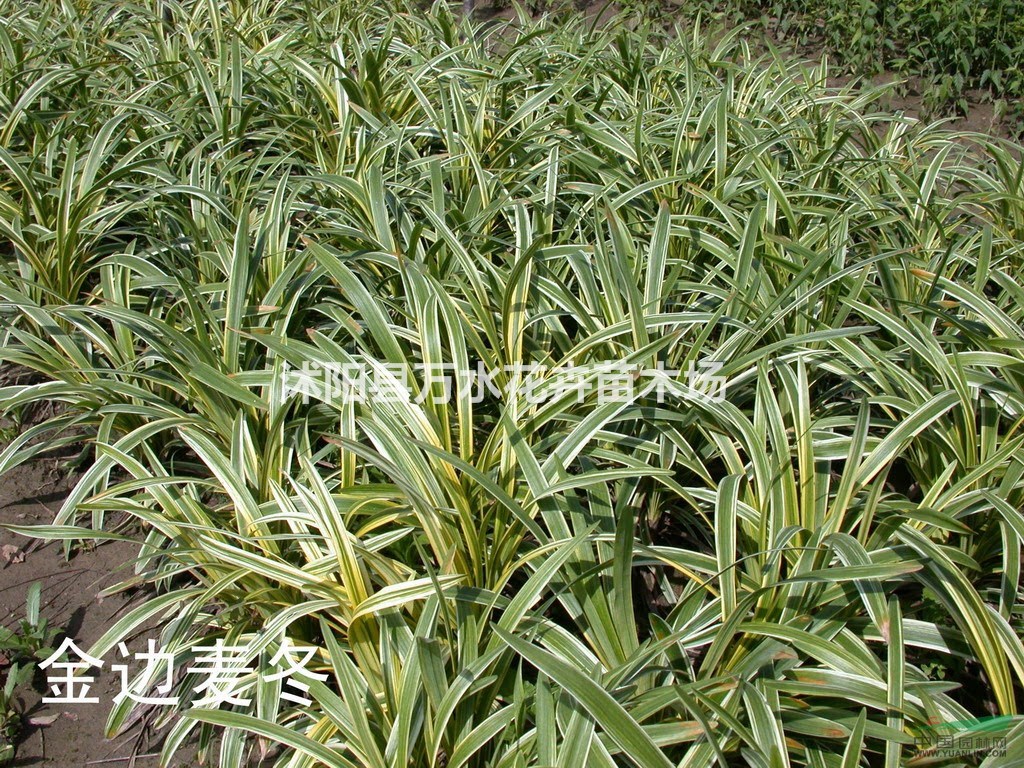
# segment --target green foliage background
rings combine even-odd
[[[952,108],[967,111],[967,90],[984,89],[994,99],[1002,100],[1013,129],[1021,129],[1024,97],[1024,3],[1019,0],[769,0],[683,0],[666,5],[643,0],[622,4],[664,19],[666,12],[684,27],[697,17],[716,21],[727,27],[753,22],[779,42],[825,49],[835,60],[857,74],[870,76],[883,72],[922,78],[921,91],[925,108],[935,112]]]

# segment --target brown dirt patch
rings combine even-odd
[[[121,595],[102,599],[99,592],[125,578],[137,553],[137,545],[126,542],[108,542],[94,548],[77,550],[68,561],[59,542],[47,543],[17,535],[0,527],[0,549],[7,545],[10,558],[0,557],[0,619],[6,627],[16,627],[25,614],[26,595],[32,582],[42,582],[40,614],[54,628],[62,631],[86,651],[124,611],[129,601]],[[51,768],[83,768],[90,765],[131,766],[131,756],[137,737],[131,734],[109,741],[104,736],[105,724],[113,696],[119,691],[117,675],[106,669],[114,659],[105,659],[104,669],[99,670],[91,695],[100,697],[100,704],[40,704],[42,694],[25,685],[18,693],[25,727],[12,766],[45,766]],[[50,523],[74,482],[62,476],[54,460],[39,460],[16,468],[0,478],[0,526],[44,524]],[[155,758],[137,758],[137,766],[157,765]],[[55,715],[56,719],[49,725],[31,725],[29,720],[47,721]],[[0,669],[0,677],[6,678],[6,669]]]

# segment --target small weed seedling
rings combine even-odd
[[[7,765],[14,755],[16,742],[22,728],[22,720],[18,705],[18,691],[24,686],[33,684],[37,663],[53,653],[55,639],[59,633],[49,627],[47,620],[39,617],[41,583],[35,582],[30,586],[27,597],[26,616],[15,630],[0,626],[0,669],[4,669],[5,678],[0,697],[0,766]]]

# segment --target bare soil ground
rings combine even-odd
[[[54,460],[39,460],[20,466],[0,478],[0,553],[0,622],[14,628],[25,615],[26,595],[32,582],[42,582],[40,614],[84,649],[88,649],[124,611],[128,603],[123,596],[101,598],[98,593],[126,577],[139,548],[128,542],[111,542],[75,552],[69,561],[65,558],[60,543],[46,543],[12,533],[3,526],[51,523],[74,480],[63,476]],[[13,766],[44,766],[50,768],[83,768],[87,766],[131,766],[132,747],[137,738],[131,735],[110,741],[104,738],[105,724],[113,696],[120,690],[118,676],[108,670],[112,660],[107,658],[89,695],[100,697],[100,704],[41,704],[42,693],[24,685],[19,691],[24,728]],[[158,764],[155,759],[138,757],[136,765],[144,767]],[[6,678],[6,669],[0,666],[0,677]]]

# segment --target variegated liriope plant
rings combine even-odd
[[[82,475],[52,524],[20,532],[67,543],[133,537],[141,548],[122,587],[147,586],[151,597],[115,623],[89,653],[102,657],[155,621],[170,661],[139,672],[134,690],[152,690],[170,673],[179,705],[151,708],[125,699],[112,708],[107,731],[116,735],[145,716],[164,732],[164,764],[191,741],[211,763],[232,768],[272,755],[277,766],[827,766],[963,765],[963,758],[921,748],[945,723],[1001,713],[1007,762],[1022,750],[1017,714],[1024,660],[1020,638],[1024,383],[1021,274],[1024,201],[1018,148],[877,112],[877,93],[827,88],[828,68],[754,54],[738,34],[712,43],[696,28],[669,37],[626,21],[529,20],[464,28],[447,7],[232,0],[0,3],[0,194],[3,414],[17,418],[44,400],[62,404],[53,418],[28,426],[0,455],[0,470],[83,441]],[[338,388],[305,398],[288,377],[342,366],[409,383],[409,398],[354,397]],[[240,649],[239,703],[203,706],[196,649],[220,642]],[[611,401],[590,385],[600,364],[672,372],[665,398],[639,386]],[[287,700],[269,661],[290,647],[311,647],[307,704]],[[423,374],[433,365],[464,382],[481,370],[495,373],[483,396]],[[727,384],[722,398],[682,385],[703,365]]]

